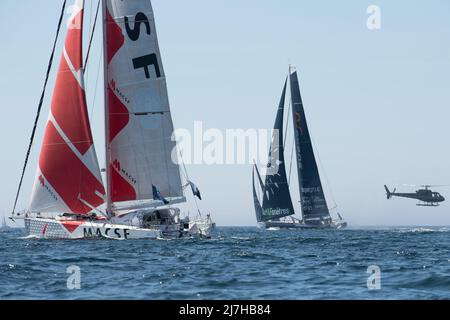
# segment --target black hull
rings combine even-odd
[[[311,224],[307,224],[296,222],[274,222],[268,221],[270,222],[265,222],[259,223],[259,226],[264,229],[269,229],[292,230],[316,230],[321,229],[334,230],[343,229],[347,227],[347,222],[336,222],[332,224],[322,225]]]

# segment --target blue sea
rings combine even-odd
[[[0,233],[0,299],[143,299],[148,300],[173,299],[206,300],[225,299],[269,299],[273,300],[334,299],[450,299],[450,228],[440,227],[362,228],[336,231],[265,231],[250,227],[219,228],[212,239],[206,240],[195,239],[139,241],[55,241],[24,239],[21,228]],[[74,267],[78,269],[79,289],[71,287]]]

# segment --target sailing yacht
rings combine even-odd
[[[2,223],[0,227],[0,231],[7,231],[11,229],[12,228],[8,226],[6,222],[6,218],[4,216],[2,219]]]
[[[185,186],[190,186],[194,195],[199,196],[198,188],[189,180],[183,185],[177,157],[176,144],[172,138],[174,130],[169,102],[165,75],[161,59],[152,6],[150,0],[100,0],[99,5],[103,14],[103,34],[105,117],[105,169],[100,170],[92,135],[85,94],[82,40],[84,0],[76,0],[71,9],[66,38],[61,58],[44,137],[38,163],[30,207],[26,212],[15,213],[16,201],[13,212],[13,219],[24,219],[28,235],[50,239],[82,239],[86,238],[129,239],[154,239],[164,237],[175,237],[196,236],[209,237],[214,225],[210,216],[202,217],[200,212],[195,218],[183,218],[177,204],[186,203]],[[105,172],[105,184],[102,178],[101,171]]]
[[[254,204],[258,226],[267,229],[340,229],[345,228],[347,224],[338,212],[339,220],[332,220],[324,193],[313,148],[300,92],[297,72],[290,67],[288,78],[285,83],[277,112],[269,155],[269,162],[264,183],[255,163],[252,178]],[[296,152],[296,159],[298,177],[302,218],[296,218],[295,212],[290,193],[285,163],[283,129],[286,94],[288,82],[289,82],[291,94],[292,114]],[[255,183],[255,171],[257,176],[262,193],[262,204],[258,197],[258,193]]]

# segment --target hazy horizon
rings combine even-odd
[[[322,0],[313,2],[288,0],[278,2],[257,0],[175,1],[152,0],[163,63],[167,79],[171,109],[175,127],[192,130],[196,121],[202,121],[205,128],[230,129],[271,129],[289,63],[294,64],[299,72],[300,86],[310,129],[320,155],[322,181],[332,208],[331,189],[340,211],[351,227],[392,226],[450,226],[450,188],[436,188],[448,200],[438,207],[417,207],[415,200],[400,199],[386,200],[383,184],[404,192],[412,192],[417,189],[402,184],[450,185],[450,149],[447,145],[450,93],[450,42],[449,2],[437,0],[412,4],[408,1],[363,1],[351,0],[340,3]],[[2,101],[8,117],[3,117],[0,136],[4,149],[0,205],[0,215],[10,215],[43,83],[62,1],[48,0],[44,6],[40,2],[4,0],[0,5],[0,32],[5,44],[0,56]],[[201,190],[204,199],[200,204],[202,211],[211,213],[218,226],[252,226],[256,225],[251,188],[251,164],[241,165],[188,165],[189,175]],[[94,89],[101,55],[101,41],[98,26],[86,75],[87,98],[99,161],[104,162],[102,71],[99,78],[97,94]],[[44,128],[65,33],[64,27],[60,36],[36,137],[17,210],[25,209],[28,205]],[[381,8],[381,30],[369,30],[366,25],[368,17],[366,10],[370,4]],[[86,0],[85,30],[90,27],[96,2]],[[297,187],[293,184],[290,189],[296,209],[299,213]],[[191,201],[187,208],[194,212],[194,205]],[[34,18],[17,21],[17,16]]]

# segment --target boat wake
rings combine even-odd
[[[17,239],[23,240],[36,239],[40,239],[40,237],[36,235],[29,235],[21,237],[20,237]]]
[[[426,233],[445,232],[450,232],[450,228],[448,227],[415,227],[413,228],[406,228],[398,230],[401,233]]]
[[[236,240],[250,240],[253,238],[249,237],[246,237],[232,236],[231,239]]]

